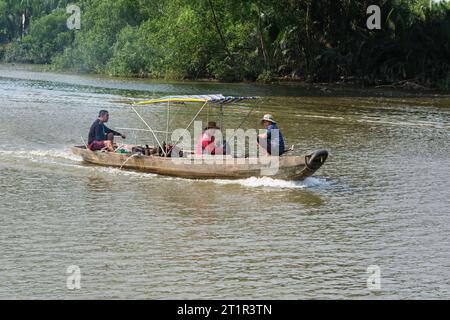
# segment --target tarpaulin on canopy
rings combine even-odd
[[[254,100],[258,97],[238,97],[228,96],[226,97],[220,94],[216,95],[194,95],[172,96],[168,96],[160,98],[147,100],[134,103],[134,105],[146,105],[162,103],[170,103],[170,102],[174,103],[193,102],[204,103],[227,104],[236,103],[245,100]]]

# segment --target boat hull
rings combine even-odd
[[[243,179],[251,177],[270,177],[275,179],[292,180],[301,180],[314,174],[323,164],[326,160],[328,155],[328,151],[322,150],[316,151],[303,156],[259,157],[261,158],[235,158],[228,156],[186,157],[188,158],[168,158],[156,156],[148,156],[137,154],[132,155],[108,152],[92,151],[82,146],[77,146],[72,148],[72,152],[80,157],[86,162],[97,165],[115,167],[149,173],[193,179]]]

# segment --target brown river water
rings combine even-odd
[[[423,95],[393,91],[307,87],[296,84],[268,85],[130,80],[38,72],[21,67],[0,65],[0,298],[7,299],[291,299],[413,299],[450,299],[450,96],[430,94]],[[289,146],[295,145],[294,155],[322,147],[330,152],[329,160],[314,176],[303,181],[288,182],[269,178],[253,178],[235,181],[217,180],[200,181],[166,177],[85,164],[70,152],[70,146],[81,144],[100,109],[110,110],[110,128],[145,128],[123,101],[132,98],[148,98],[168,95],[217,93],[242,96],[252,95],[261,97],[259,106],[244,124],[245,128],[260,128],[258,120],[267,112],[274,114]],[[187,126],[197,109],[178,106],[172,110],[171,129]],[[142,113],[157,130],[165,130],[166,108],[142,108]],[[224,126],[233,128],[239,125],[248,110],[239,106],[226,108]],[[68,290],[68,266],[78,266],[80,273],[80,289]],[[368,285],[369,265],[379,270],[380,287],[376,291]],[[148,134],[125,132],[128,142],[147,142]],[[210,119],[217,115],[211,110]]]

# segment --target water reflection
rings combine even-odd
[[[111,191],[113,187],[113,182],[100,176],[96,176],[94,177],[89,177],[87,178],[86,189],[87,194],[98,193],[102,193],[102,194],[108,191]]]
[[[318,208],[322,206],[326,203],[317,190],[310,191],[308,190],[294,190],[296,191],[284,192],[283,191],[286,203],[291,203],[292,205],[296,205],[301,204],[305,208]]]

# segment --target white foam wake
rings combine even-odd
[[[273,179],[269,177],[252,177],[247,179],[235,180],[210,180],[213,182],[222,185],[240,185],[245,187],[262,188],[260,187],[270,188],[274,188],[283,189],[287,188],[292,189],[301,189],[319,187],[328,186],[329,182],[324,178],[310,177],[304,180],[300,181],[288,181],[276,179]]]
[[[90,171],[93,174],[113,176],[127,176],[141,178],[155,177],[154,174],[125,170],[120,170],[119,168],[88,165],[82,164],[82,158],[72,153],[70,149],[51,149],[47,150],[19,150],[15,151],[9,150],[0,150],[0,159],[9,160],[15,162],[20,161],[20,162],[54,166],[67,169],[70,168]]]
[[[96,173],[104,174],[108,176],[125,176],[137,178],[153,178],[158,176],[157,174],[142,172],[130,170],[122,169],[114,167],[110,167],[98,166],[95,165],[91,166],[81,166],[83,165],[79,166],[82,167],[86,169],[88,169]]]
[[[11,158],[24,159],[32,161],[54,161],[58,159],[63,160],[67,160],[80,162],[81,158],[73,154],[69,149],[65,150],[48,149],[50,150],[19,150],[15,151],[7,150],[0,150],[0,156],[5,157]]]

